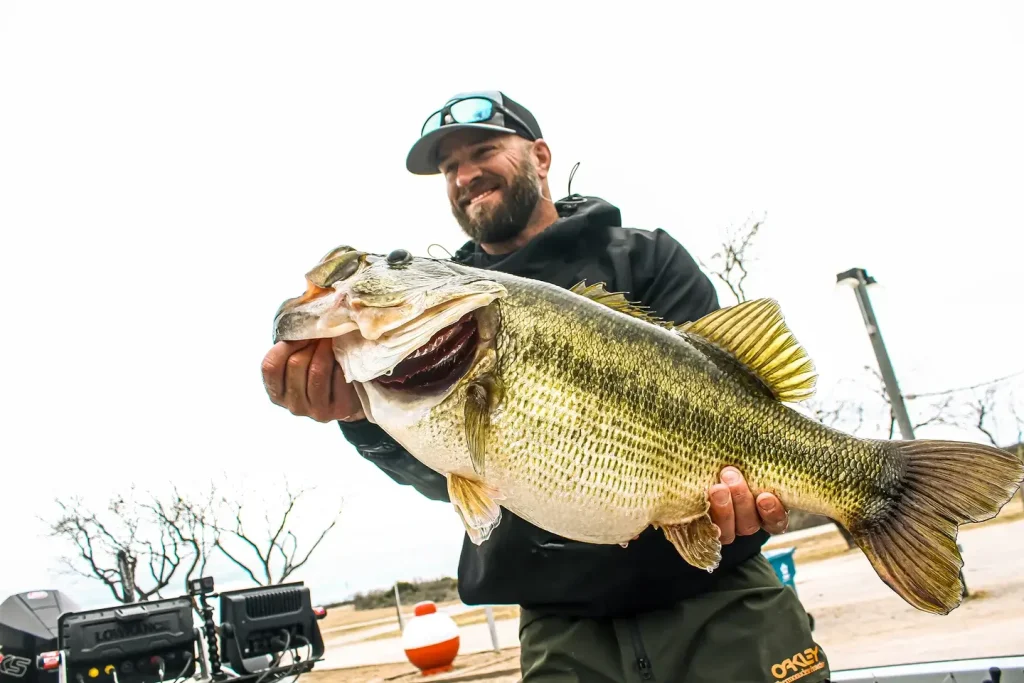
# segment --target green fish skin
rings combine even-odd
[[[817,378],[812,362],[787,326],[776,301],[760,299],[721,309],[697,321],[667,322],[596,284],[567,290],[542,282],[422,257],[394,260],[344,247],[333,250],[307,276],[307,294],[284,302],[275,316],[275,340],[333,337],[336,358],[355,387],[367,415],[424,464],[447,477],[451,501],[474,543],[484,543],[500,521],[502,506],[545,530],[580,542],[624,545],[649,526],[660,528],[684,561],[710,572],[721,562],[719,531],[710,520],[708,491],[726,464],[738,467],[755,496],[767,490],[787,507],[827,515],[849,530],[881,579],[913,607],[943,615],[960,605],[962,559],[955,543],[959,525],[995,517],[1024,480],[1024,462],[1012,453],[982,444],[937,440],[893,441],[858,438],[814,421],[786,405],[812,396]]]

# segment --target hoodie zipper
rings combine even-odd
[[[634,649],[637,657],[637,663],[640,674],[643,679],[651,681],[655,680],[651,663],[644,648],[638,623],[635,618],[630,618],[628,621],[632,637]]]

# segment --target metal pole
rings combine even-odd
[[[396,607],[397,616],[400,628],[400,631],[404,631],[404,621],[402,616],[400,599],[397,581],[394,585],[394,591]]]
[[[492,606],[485,606],[485,611],[492,641],[494,653],[500,651],[495,621]]]
[[[855,280],[855,293],[879,366],[890,402],[904,439],[913,440],[915,436],[895,374],[886,350],[877,321],[867,291],[867,285],[877,282],[861,268],[855,268],[837,275],[837,282],[849,279]],[[961,599],[966,599],[970,594],[961,568],[959,576],[963,586]],[[962,552],[962,547],[957,543],[958,551]]]
[[[852,279],[856,281],[854,288],[855,293],[879,367],[891,405],[903,438],[909,440],[915,439],[912,425],[888,355],[882,337],[868,294],[867,285],[876,282],[864,269],[856,268],[837,275],[837,281]]]

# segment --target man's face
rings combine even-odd
[[[476,242],[493,243],[506,241],[518,235],[526,226],[541,195],[541,185],[528,141],[513,134],[499,134],[478,130],[465,130],[449,136],[441,146],[439,169],[446,179],[448,195],[454,216],[467,235]]]

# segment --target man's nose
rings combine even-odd
[[[468,187],[476,178],[480,177],[481,173],[478,165],[471,163],[460,164],[456,176],[456,186],[460,188]]]

